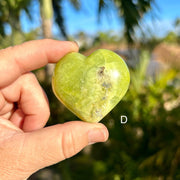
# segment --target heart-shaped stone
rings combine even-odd
[[[129,70],[128,70],[127,66],[120,56],[113,52],[109,50],[99,49],[87,57],[79,53],[72,52],[64,56],[56,65],[54,72],[52,83],[53,90],[58,99],[70,110],[77,116],[82,120],[89,122],[98,122],[113,109],[122,98],[125,94],[128,88],[130,80]]]

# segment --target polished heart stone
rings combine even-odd
[[[99,49],[87,57],[79,53],[73,52],[68,54],[61,59],[56,65],[53,76],[52,83],[53,90],[58,99],[70,110],[77,116],[82,120],[89,122],[98,122],[113,109],[122,98],[125,94],[128,88],[130,80],[129,70],[128,70],[127,66],[120,56],[113,52],[109,50]]]

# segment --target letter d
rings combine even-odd
[[[122,115],[121,118],[121,124],[126,124],[128,120],[127,116]]]

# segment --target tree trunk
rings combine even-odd
[[[53,11],[52,0],[40,0],[40,9],[42,22],[42,26],[43,34],[44,38],[52,38],[52,31],[53,15]],[[50,83],[51,81],[51,77],[53,73],[54,68],[54,64],[48,64],[47,66],[46,64],[45,71],[45,81],[46,79],[47,83]]]

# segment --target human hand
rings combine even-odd
[[[0,50],[0,180],[20,180],[25,179],[38,170],[45,167],[56,163],[74,155],[87,145],[93,143],[106,141],[108,137],[108,132],[105,126],[99,123],[88,123],[75,121],[43,128],[48,120],[50,113],[48,102],[45,94],[39,84],[36,77],[29,71],[42,67],[48,63],[55,63],[63,56],[69,52],[79,50],[76,44],[72,42],[51,40],[46,39],[27,42],[21,45],[10,47],[6,49]]]

